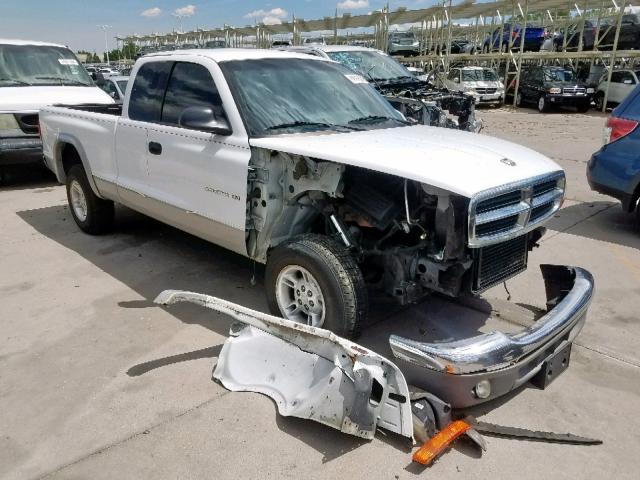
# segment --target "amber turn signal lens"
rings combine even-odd
[[[457,438],[468,430],[471,426],[463,420],[458,420],[453,422],[424,443],[412,456],[413,461],[424,465],[428,465],[432,462]]]

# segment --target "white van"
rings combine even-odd
[[[114,99],[96,86],[76,57],[69,49],[61,45],[30,41],[0,39],[0,177],[4,167],[10,165],[42,163],[43,159],[39,128],[38,112],[43,107],[53,104],[112,104]]]

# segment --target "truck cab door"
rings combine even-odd
[[[115,142],[118,195],[123,203],[152,216],[152,212],[147,210],[147,201],[152,193],[148,180],[148,127],[159,121],[164,94],[173,62],[166,61],[146,62],[139,69],[132,86],[129,99],[122,110],[128,113],[119,119],[116,131]]]
[[[194,60],[174,62],[167,86],[159,122],[148,126],[148,181],[150,195],[161,203],[157,215],[165,222],[246,256],[246,244],[245,231],[248,164],[251,156],[246,138],[243,146],[235,137],[219,133],[213,133],[204,127],[185,126],[180,122],[185,110],[194,107],[211,109],[219,123],[228,122],[219,91],[211,72],[219,73],[218,82],[223,84],[224,80],[213,60]]]

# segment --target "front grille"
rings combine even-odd
[[[14,115],[21,129],[24,133],[37,134],[39,130],[39,117],[37,113],[16,113]]]
[[[513,191],[499,195],[495,197],[484,200],[478,203],[476,207],[476,213],[478,214],[483,213],[500,208],[507,206],[517,205],[521,200],[521,190],[515,190]]]
[[[474,293],[478,293],[504,281],[525,270],[527,266],[528,251],[527,246],[527,235],[521,235],[520,237],[500,243],[480,248],[475,250],[474,259],[474,280],[473,289]]]
[[[496,93],[497,89],[498,88],[476,88],[476,92],[480,94],[492,94]]]
[[[566,87],[568,88],[563,88],[563,94],[573,95],[580,94],[585,94],[586,92],[586,88],[580,87]]]
[[[469,232],[469,245],[473,248],[496,243],[519,236],[535,228],[559,209],[564,193],[565,180],[563,172],[556,173],[501,187],[483,192],[472,198],[470,203],[468,228]]]

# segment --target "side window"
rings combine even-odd
[[[212,108],[217,118],[223,116],[222,102],[212,77],[207,68],[199,64],[183,62],[178,62],[172,72],[165,97],[161,121],[165,124],[178,125],[180,116],[185,109],[189,107],[200,106]]]
[[[458,70],[452,69],[454,70],[451,70],[448,76],[448,79],[453,81],[454,80],[458,77]]]
[[[118,99],[119,97],[115,88],[112,82],[109,81],[104,84],[103,88],[107,94],[108,93],[112,98]]]
[[[611,82],[618,83],[622,83],[622,72],[613,72],[611,78]]]
[[[130,119],[148,122],[159,122],[162,105],[162,101],[173,62],[168,62],[158,62],[146,63],[139,69],[132,87],[130,97],[128,114]]]
[[[621,79],[622,83],[632,84],[636,84],[635,79],[632,73],[628,71],[624,71],[626,72],[621,72]]]

